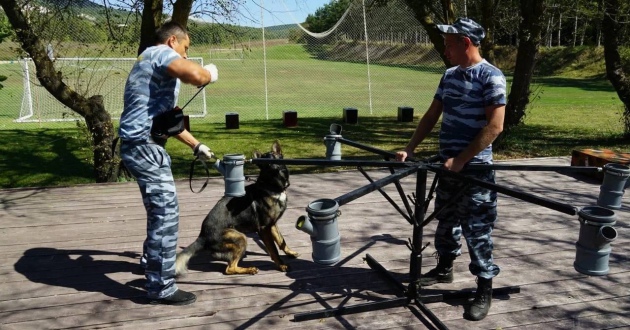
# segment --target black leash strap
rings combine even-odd
[[[202,161],[199,157],[195,157],[195,158],[191,163],[189,178],[189,184],[191,192],[196,193],[200,193],[205,189],[208,184],[210,178],[210,174],[209,169],[206,163],[207,162]],[[192,182],[195,165],[198,160],[200,161],[204,168],[206,173],[206,179],[203,185],[199,191],[195,192],[192,186]]]
[[[203,86],[198,87],[198,91],[188,100],[188,102],[181,108],[182,112],[184,108],[193,101],[196,97],[207,85],[207,84],[205,85],[201,85]]]
[[[112,144],[112,157],[116,156],[115,155],[115,152],[117,144],[118,144],[119,136],[117,136],[113,139]]]

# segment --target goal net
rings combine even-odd
[[[64,81],[68,86],[81,95],[88,97],[102,94],[105,108],[114,119],[119,119],[123,109],[125,83],[136,58],[54,58],[55,70],[62,72]],[[19,122],[37,122],[70,121],[82,119],[82,117],[64,105],[52,96],[38,81],[34,64],[31,59],[23,59],[21,63],[24,79],[24,90],[19,117],[14,121]],[[192,99],[198,91],[197,87],[186,84],[181,84],[178,102],[180,106],[193,99],[186,107],[186,114],[192,117],[202,117],[206,115],[206,99],[205,90],[200,92],[198,96]],[[190,58],[188,59],[203,65],[203,58]]]
[[[298,61],[281,59],[275,50],[265,57],[266,73],[269,77],[270,83],[266,85],[265,96],[268,101],[267,111],[272,118],[279,107],[299,111],[302,116],[311,113],[315,116],[320,115],[312,109],[329,109],[334,112],[346,107],[358,108],[362,114],[377,115],[387,115],[402,106],[420,109],[431,103],[438,83],[445,67],[439,53],[435,50],[427,32],[404,0],[374,1],[353,0],[334,25],[324,31],[311,31],[317,21],[303,24],[294,19],[297,29],[293,30],[289,37],[290,42],[300,45],[300,49],[294,46],[292,56],[304,52],[312,61]],[[290,82],[292,77],[305,77],[291,87],[283,81]],[[291,97],[290,90],[300,97]]]

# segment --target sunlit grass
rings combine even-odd
[[[222,61],[221,82],[208,87],[207,96],[208,115],[204,118],[191,118],[191,129],[194,135],[221,156],[228,153],[241,153],[250,158],[253,150],[267,150],[275,139],[281,141],[286,158],[322,158],[326,155],[323,140],[331,123],[341,123],[342,107],[352,106],[359,109],[359,124],[343,126],[342,135],[346,138],[389,151],[398,151],[406,145],[420,117],[428,107],[441,74],[424,70],[375,65],[372,69],[373,115],[368,111],[366,73],[362,66],[350,63],[323,61],[311,58],[300,47],[286,47],[288,54],[284,60],[269,61],[268,71],[281,78],[267,85],[271,96],[265,108],[264,84],[259,65],[251,61]],[[603,148],[626,152],[630,150],[630,141],[622,138],[623,128],[621,121],[622,105],[609,82],[604,78],[575,78],[571,71],[564,70],[561,76],[537,77],[534,81],[532,99],[524,123],[507,138],[507,148],[494,154],[497,159],[550,156],[570,156],[573,149]],[[92,153],[85,137],[85,131],[73,123],[50,124],[46,123],[13,124],[15,108],[22,101],[17,96],[6,100],[0,110],[0,187],[51,186],[93,182]],[[166,145],[173,160],[173,171],[177,178],[186,179],[193,156],[189,149],[173,140]],[[418,149],[418,156],[430,156],[437,152],[437,129]],[[414,123],[396,122],[396,108],[403,105],[415,108]],[[376,156],[344,145],[342,149],[344,159],[368,159]],[[282,112],[286,110],[298,110],[298,127],[288,128],[282,125]],[[239,112],[241,128],[234,130],[225,129],[225,112]],[[19,94],[21,80],[16,80],[0,93]],[[294,173],[330,170],[323,168],[291,166]],[[342,93],[358,96],[341,101],[336,97]],[[247,166],[248,173],[253,173],[253,166]],[[300,71],[286,69],[299,66]]]

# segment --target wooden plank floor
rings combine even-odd
[[[57,188],[0,190],[0,247],[0,329],[114,328],[133,329],[421,329],[427,327],[422,313],[413,305],[323,319],[295,322],[294,314],[325,308],[346,306],[395,297],[396,291],[363,261],[367,252],[402,281],[406,281],[409,270],[409,251],[405,245],[413,229],[377,191],[340,207],[339,228],[341,235],[342,260],[332,268],[312,263],[310,236],[294,228],[295,222],[310,202],[320,198],[335,198],[368,182],[356,170],[347,172],[292,176],[289,192],[289,207],[279,225],[291,248],[302,254],[298,259],[290,260],[291,272],[277,272],[257,237],[249,236],[248,254],[242,265],[260,267],[260,274],[252,276],[227,276],[222,274],[226,263],[211,262],[203,256],[193,259],[190,273],[177,281],[182,289],[194,291],[198,296],[196,304],[180,307],[146,305],[138,256],[145,233],[145,215],[136,183],[91,185]],[[495,298],[489,316],[479,323],[463,320],[464,300],[427,304],[428,308],[451,329],[630,329],[630,197],[626,193],[622,209],[616,212],[618,237],[612,244],[609,275],[592,277],[578,273],[573,268],[580,225],[577,218],[502,195],[499,202],[499,220],[494,232],[496,262],[503,269],[495,281],[495,287],[520,286],[521,293]],[[596,205],[600,185],[586,179],[549,172],[522,172],[500,171],[497,183],[580,207]],[[178,182],[181,213],[179,246],[184,246],[196,239],[202,219],[223,193],[223,181],[216,178],[202,194],[191,194],[186,180]],[[474,278],[468,271],[468,254],[464,249],[464,255],[455,261],[455,283],[432,286],[422,293],[475,288]],[[570,164],[567,158],[519,160],[519,164]],[[423,272],[435,266],[432,244],[424,251]],[[402,181],[406,194],[413,192],[415,179],[414,175]],[[425,228],[424,242],[432,242],[435,222]],[[399,202],[394,187],[390,185],[384,189]],[[372,171],[373,179],[383,177],[386,172]]]

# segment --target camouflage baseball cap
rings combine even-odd
[[[444,34],[457,34],[462,35],[467,37],[471,40],[474,45],[479,45],[481,41],[485,36],[485,31],[482,26],[477,23],[471,19],[467,18],[459,18],[451,25],[437,25],[438,30],[439,30]]]

